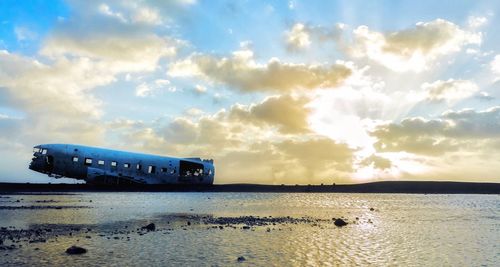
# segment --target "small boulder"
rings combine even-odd
[[[335,226],[340,227],[347,225],[348,223],[346,222],[342,219],[339,218],[335,220],[334,223]]]
[[[147,225],[142,227],[142,229],[144,229],[148,231],[155,231],[156,229],[156,227],[154,223],[151,223]]]
[[[370,211],[374,211],[375,210],[372,206],[370,209]]]
[[[242,262],[246,260],[246,258],[242,256],[239,256],[237,259],[238,262]]]
[[[87,249],[80,247],[76,246],[72,246],[70,247],[66,250],[67,255],[68,254],[74,255],[77,254],[83,254],[87,252]]]

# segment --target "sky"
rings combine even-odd
[[[389,180],[500,182],[500,36],[496,27],[500,24],[500,1],[207,1],[193,0],[149,1],[110,0],[26,1],[4,0],[0,2],[0,182],[72,182],[67,179],[57,180],[28,170],[33,145],[48,143],[70,143],[173,156],[211,158],[216,161],[216,183],[306,184],[356,183]]]

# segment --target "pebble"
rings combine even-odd
[[[76,246],[72,246],[70,247],[66,250],[67,255],[68,254],[74,255],[77,254],[83,254],[87,252],[87,249],[80,247]]]
[[[339,218],[334,221],[334,225],[338,227],[342,227],[348,224],[347,222],[346,222],[342,219]]]
[[[144,229],[148,231],[155,231],[156,229],[156,227],[154,223],[151,223],[147,225],[141,228]]]

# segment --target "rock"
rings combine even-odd
[[[151,223],[147,225],[141,228],[144,229],[148,231],[155,231],[156,229],[156,227],[154,223]]]
[[[239,256],[237,259],[238,262],[242,262],[246,260],[246,258],[242,256]]]
[[[245,230],[251,229],[249,228],[251,227],[246,225],[241,228]]]
[[[191,223],[189,220],[187,223],[188,226],[192,224]]]
[[[372,208],[370,208],[370,211],[374,211],[375,210],[372,206]]]
[[[66,253],[69,254],[73,255],[78,254],[83,254],[87,252],[87,249],[80,247],[76,246],[72,246],[66,250]]]
[[[334,223],[337,227],[341,227],[346,225],[349,224],[342,219],[339,218],[335,220]]]

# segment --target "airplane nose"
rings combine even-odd
[[[43,168],[43,163],[41,159],[39,158],[33,158],[30,163],[28,168],[34,171],[40,172]]]

